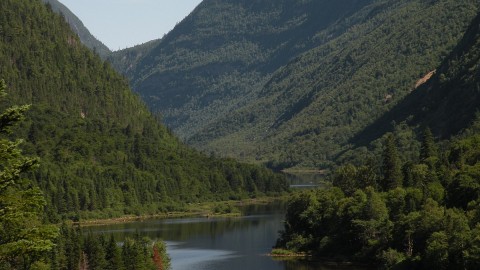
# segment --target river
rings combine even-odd
[[[203,218],[154,219],[138,222],[94,227],[90,229],[95,233],[113,234],[118,241],[137,233],[155,239],[163,239],[167,244],[167,250],[172,260],[172,270],[243,270],[247,269],[256,270],[305,270],[356,269],[351,267],[347,268],[337,268],[316,262],[308,262],[300,260],[293,261],[278,260],[267,256],[278,237],[278,233],[283,227],[283,223],[286,207],[284,203],[276,203],[269,205],[263,205],[247,206],[242,208],[243,216],[233,218]]]

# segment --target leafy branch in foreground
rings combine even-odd
[[[30,269],[32,265],[43,258],[54,247],[54,240],[58,234],[57,227],[43,224],[40,218],[46,203],[42,193],[38,187],[34,187],[29,180],[23,178],[24,174],[38,166],[39,159],[23,156],[19,146],[22,142],[21,140],[13,141],[7,137],[12,129],[22,118],[29,106],[14,106],[4,110],[0,117],[0,162],[0,269]],[[0,83],[0,97],[6,97],[6,86],[3,79]]]

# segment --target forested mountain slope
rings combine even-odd
[[[438,66],[458,42],[479,7],[479,0],[454,1],[450,0],[428,1],[419,0],[321,1],[276,1],[206,0],[153,48],[125,70],[134,88],[153,110],[161,112],[164,122],[195,147],[225,155],[266,162],[275,167],[328,167],[344,150],[349,149],[354,135],[378,118],[411,91],[418,80]]]
[[[415,90],[400,102],[390,111],[356,137],[356,141],[366,143],[383,136],[372,144],[372,152],[365,149],[352,154],[355,165],[347,162],[336,168],[331,177],[333,187],[305,193],[291,200],[287,210],[285,228],[276,246],[296,252],[306,252],[316,256],[371,263],[386,269],[480,269],[480,242],[478,237],[480,226],[479,204],[480,174],[480,123],[478,116],[480,81],[480,13],[478,13],[457,45],[441,64],[431,78],[419,81]],[[441,139],[450,138],[437,145],[430,129]],[[410,135],[419,127],[423,130],[421,136]],[[381,132],[390,129],[395,132],[385,134]],[[405,150],[405,140],[411,149]]]
[[[391,128],[391,123],[405,123],[413,127],[417,126],[430,127],[435,135],[441,139],[447,139],[451,136],[468,127],[476,117],[480,103],[480,14],[478,14],[470,25],[463,38],[451,53],[436,70],[435,75],[427,82],[416,89],[406,97],[390,111],[373,124],[357,135],[357,141],[361,143],[367,143],[381,135],[380,132]]]
[[[81,20],[65,6],[57,0],[41,0],[44,2],[50,4],[54,12],[64,15],[65,19],[69,24],[73,31],[79,36],[82,43],[92,50],[99,54],[102,58],[106,58],[111,52],[109,48],[100,41],[90,33],[90,31],[86,28]]]
[[[209,123],[213,123],[226,113],[249,104],[257,95],[258,90],[268,81],[272,72],[288,62],[292,57],[318,44],[319,40],[332,39],[339,31],[331,31],[328,36],[319,37],[315,40],[310,40],[319,29],[324,29],[341,17],[352,12],[370,1],[303,1],[279,0],[246,1],[230,0],[226,1],[208,0],[202,2],[186,19],[179,24],[154,47],[130,68],[120,68],[131,80],[135,90],[140,93],[153,110],[161,112],[165,122],[184,138],[189,138]]]
[[[9,104],[32,104],[26,123],[16,132],[15,137],[25,138],[24,149],[26,155],[38,155],[41,159],[41,167],[32,177],[47,197],[49,218],[54,219],[60,215],[71,217],[98,215],[109,216],[133,213],[152,213],[174,208],[177,203],[244,197],[262,193],[285,191],[286,184],[283,178],[265,169],[251,165],[243,165],[233,161],[208,158],[185,146],[155,119],[139,99],[129,88],[126,80],[83,45],[61,16],[52,12],[39,0],[2,0],[0,6],[0,76],[8,83]]]
[[[127,74],[132,71],[139,61],[141,61],[144,56],[148,53],[161,42],[161,38],[156,40],[153,40],[133,47],[113,52],[107,57],[107,61],[111,63],[113,67],[118,70],[124,74]]]

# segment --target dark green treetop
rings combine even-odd
[[[385,139],[383,154],[383,164],[382,168],[384,177],[382,183],[381,181],[381,186],[384,191],[387,191],[393,189],[402,185],[402,178],[401,165],[397,149],[395,138],[393,134],[389,134]]]

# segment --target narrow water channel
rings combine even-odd
[[[132,223],[93,227],[93,233],[113,234],[118,242],[137,233],[152,239],[163,239],[167,244],[167,249],[172,261],[172,270],[289,270],[319,270],[342,269],[313,262],[279,260],[266,256],[275,244],[279,232],[283,227],[283,223],[286,205],[282,202],[269,205],[260,205],[244,207],[242,216],[234,218],[202,218],[156,219]],[[345,269],[354,270],[351,267]]]

